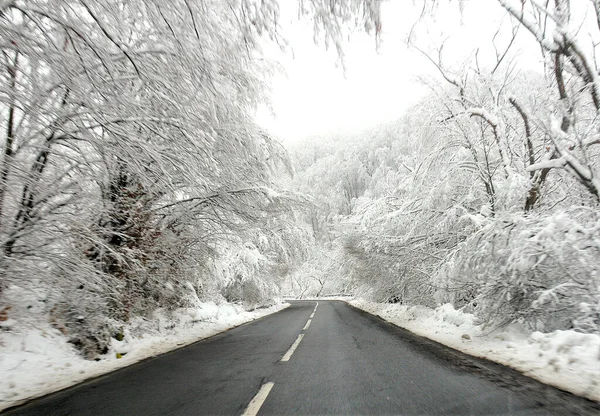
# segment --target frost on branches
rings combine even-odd
[[[290,170],[285,150],[254,123],[252,114],[257,103],[265,100],[268,66],[259,58],[259,35],[265,31],[276,36],[277,2],[240,1],[103,1],[99,0],[19,1],[2,2],[0,14],[2,145],[0,164],[0,307],[3,330],[16,331],[41,320],[48,320],[89,358],[105,352],[122,324],[137,316],[150,316],[153,311],[193,306],[201,300],[228,299],[252,307],[267,301],[277,292],[277,282],[286,271],[286,265],[300,255],[303,232],[293,220],[297,197],[283,189],[275,178]],[[17,287],[33,292],[37,300],[27,309],[8,293],[18,293]],[[253,288],[233,295],[235,286]]]
[[[317,208],[307,218],[317,240],[327,242],[328,256],[337,258],[339,284],[353,289],[355,293],[375,301],[430,306],[447,303],[477,316],[490,330],[516,322],[538,331],[570,330],[596,334],[600,329],[600,279],[598,275],[598,189],[600,84],[596,59],[600,37],[600,8],[595,1],[584,5],[564,0],[549,2],[500,0],[488,12],[500,17],[496,34],[482,41],[462,63],[449,62],[443,52],[447,36],[427,48],[416,34],[409,42],[437,76],[422,79],[432,92],[396,122],[347,137],[315,138],[295,148],[298,190],[312,195]],[[518,46],[524,39],[537,45],[540,65],[538,71],[520,67]],[[435,20],[425,15],[419,23],[431,31]]]
[[[279,142],[260,129],[253,120],[257,104],[267,102],[270,66],[261,54],[261,46],[270,41],[284,46],[280,33],[278,0],[175,0],[56,0],[13,0],[0,3],[0,78],[2,150],[0,161],[0,311],[2,330],[17,331],[46,319],[89,358],[105,353],[124,322],[197,305],[203,301],[234,302],[251,309],[278,295],[282,280],[304,256],[308,233],[298,217],[307,205],[302,197],[285,189],[282,179],[292,172],[288,155]],[[302,14],[313,20],[326,40],[338,43],[346,25],[356,17],[365,29],[379,30],[377,0],[323,2],[313,0],[302,3]],[[26,290],[37,300],[27,308],[11,294]]]

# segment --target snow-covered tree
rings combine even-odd
[[[278,141],[263,132],[253,119],[256,105],[268,101],[268,82],[272,69],[260,53],[266,38],[284,45],[279,30],[279,1],[244,0],[179,0],[166,3],[159,0],[31,0],[10,0],[0,4],[0,96],[2,157],[0,161],[0,297],[7,286],[40,287],[49,294],[49,314],[89,356],[105,350],[112,323],[160,308],[181,307],[214,289],[227,295],[233,292],[231,276],[252,288],[230,298],[255,303],[273,295],[280,275],[303,254],[304,232],[293,211],[304,203],[296,195],[284,190],[279,177],[290,171],[287,154]],[[359,15],[364,27],[377,29],[378,3],[371,1],[332,2],[324,13],[322,2],[314,0],[302,4],[302,13],[313,19],[326,40],[337,44],[347,22]],[[224,263],[232,271],[220,274]]]

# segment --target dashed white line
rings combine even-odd
[[[261,407],[262,406],[274,385],[273,381],[263,384],[258,392],[250,402],[245,410],[241,416],[256,416]]]
[[[284,362],[289,361],[289,360],[301,341],[304,336],[304,334],[300,334],[296,340],[282,358],[281,361]]]
[[[314,317],[315,313],[314,312],[310,315],[310,319],[312,319]]]
[[[319,304],[319,302],[316,302],[315,309],[314,307],[314,311],[315,313]]]
[[[302,330],[304,331],[308,329],[311,323],[312,319],[309,319],[306,324]]]

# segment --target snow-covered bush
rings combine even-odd
[[[600,228],[600,215],[596,210],[583,207],[575,207],[548,215],[532,215],[491,221],[470,237],[461,247],[456,256],[457,260],[451,273],[451,286],[461,287],[465,285],[475,289],[472,300],[476,305],[475,310],[479,316],[494,326],[517,322],[527,323],[532,329],[547,331],[573,329],[583,332],[596,332],[600,330],[600,264],[597,259],[600,253],[600,240],[597,235]]]
[[[82,354],[85,358],[92,359],[109,351],[111,339],[118,331],[118,322],[107,318],[109,313],[106,301],[99,296],[92,297],[89,293],[82,296],[76,292],[71,296],[56,303],[50,311],[50,322],[52,326],[62,332],[67,338]]]

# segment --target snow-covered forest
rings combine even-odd
[[[289,48],[279,23],[280,3],[276,0],[4,0],[0,2],[0,146],[0,335],[22,332],[43,322],[61,333],[87,359],[102,357],[123,335],[123,327],[134,320],[153,322],[207,302],[239,304],[248,309],[269,305],[282,296],[354,295],[370,301],[429,307],[450,303],[494,329],[517,322],[540,331],[569,330],[597,334],[600,330],[600,151],[600,68],[596,58],[600,37],[600,2],[498,0],[489,12],[503,17],[486,49],[472,50],[461,63],[446,57],[443,42],[426,45],[419,32],[433,24],[440,7],[469,7],[460,1],[427,1],[407,40],[408,48],[417,51],[433,72],[420,80],[430,92],[395,121],[349,134],[320,135],[289,145],[256,123],[256,108],[269,103],[271,78],[282,68],[263,54],[264,47]],[[350,31],[366,31],[378,44],[382,29],[380,0],[307,0],[300,2],[300,18],[314,22],[314,35],[321,47],[334,47],[343,63],[344,41]],[[523,41],[539,55],[539,68],[521,67]]]
[[[305,217],[315,238],[314,259],[294,273],[296,291],[314,294],[322,291],[350,293],[375,301],[432,307],[446,303],[473,313],[493,328],[520,321],[534,330],[570,329],[593,334],[600,330],[599,224],[598,205],[598,118],[600,83],[593,40],[599,37],[596,17],[600,16],[600,4],[592,1],[594,8],[576,20],[569,1],[538,3],[501,1],[497,11],[511,16],[498,28],[497,37],[490,40],[491,58],[484,62],[478,49],[460,64],[444,62],[443,42],[425,50],[415,40],[413,44],[439,75],[424,79],[431,92],[395,122],[347,136],[315,137],[297,145],[293,150],[297,191],[311,195],[314,205]],[[513,47],[521,36],[534,37],[543,63],[537,71],[521,68]]]
[[[278,5],[276,1],[108,1],[102,0],[18,1],[1,2],[0,33],[2,41],[2,159],[0,163],[0,308],[3,330],[10,331],[34,321],[48,320],[90,359],[106,352],[111,338],[119,335],[121,325],[136,316],[151,317],[154,311],[191,307],[206,299],[243,303],[247,308],[263,304],[278,294],[279,285],[289,269],[306,251],[308,234],[297,216],[307,202],[281,185],[292,169],[283,145],[257,125],[253,115],[257,104],[268,101],[268,81],[276,65],[261,58],[261,46],[268,40],[284,43],[277,31]],[[318,21],[334,34],[332,23],[350,19],[343,7]],[[309,16],[319,11],[319,1],[304,6]],[[352,9],[363,7],[356,1]]]

